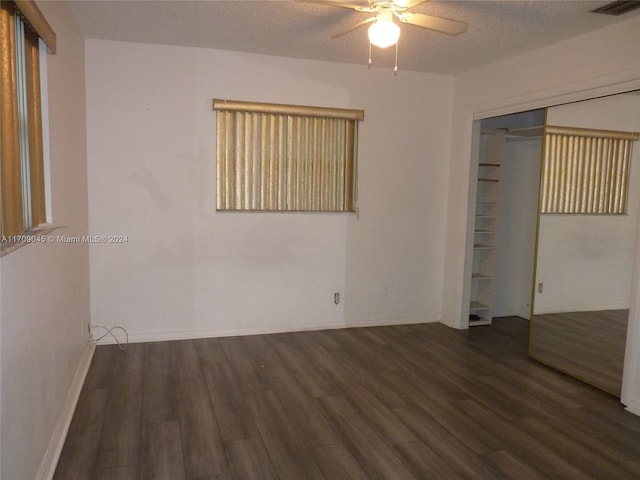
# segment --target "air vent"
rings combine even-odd
[[[593,10],[590,12],[618,16],[627,13],[636,9],[640,8],[640,0],[617,0],[609,3]]]

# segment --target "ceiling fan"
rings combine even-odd
[[[350,9],[358,12],[372,14],[374,15],[358,23],[346,30],[332,36],[332,38],[337,38],[352,32],[361,27],[371,23],[367,33],[370,41],[369,56],[369,67],[371,63],[371,45],[383,48],[396,45],[396,64],[393,72],[397,72],[397,49],[400,32],[400,27],[397,22],[407,24],[450,35],[458,35],[464,33],[468,25],[464,22],[414,12],[410,10],[430,0],[355,1],[347,3],[337,1],[305,0],[295,0],[307,3],[315,3],[335,7]]]

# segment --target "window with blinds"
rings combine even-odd
[[[46,221],[45,186],[43,159],[42,111],[41,94],[41,52],[45,43],[49,51],[55,51],[55,35],[37,7],[32,0],[16,0],[15,2],[3,1],[0,10],[0,137],[0,198],[2,202],[0,210],[0,224],[3,239],[24,233]]]
[[[545,126],[545,132],[542,171],[540,213],[576,214],[626,214],[632,144],[640,138],[639,133],[551,126]]]
[[[355,207],[358,121],[364,120],[364,111],[356,110],[298,106],[219,100],[213,100],[217,121],[217,209],[232,211],[297,211],[352,212]]]

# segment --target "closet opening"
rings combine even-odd
[[[477,154],[476,159],[472,164],[472,178],[477,179],[472,184],[470,216],[474,226],[468,230],[473,237],[470,264],[468,326],[490,325],[494,317],[517,316],[528,320],[530,316],[535,259],[537,219],[543,130],[545,109],[530,111],[479,120],[474,125],[474,143]]]

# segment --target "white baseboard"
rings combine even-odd
[[[594,305],[569,305],[545,307],[536,304],[536,314],[561,313],[596,311],[615,310],[620,310],[629,309],[629,304],[596,304]]]
[[[56,468],[73,416],[84,382],[92,360],[95,349],[94,343],[88,343],[83,352],[80,361],[73,378],[69,391],[62,407],[62,411],[59,416],[36,478],[36,480],[50,480],[53,478]]]
[[[632,399],[631,401],[627,402],[626,407],[625,409],[631,413],[640,416],[640,399],[636,398],[637,399]]]
[[[405,318],[390,318],[358,319],[344,323],[315,325],[308,326],[284,325],[261,326],[224,329],[215,328],[209,329],[180,330],[168,331],[128,332],[129,343],[137,343],[209,338],[281,333],[305,331],[325,330],[347,328],[356,328],[380,326],[439,322],[439,318],[421,317],[407,317]],[[115,338],[108,336],[98,342],[101,344],[116,344]],[[125,340],[124,335],[120,336],[118,330],[113,330],[122,344]]]

